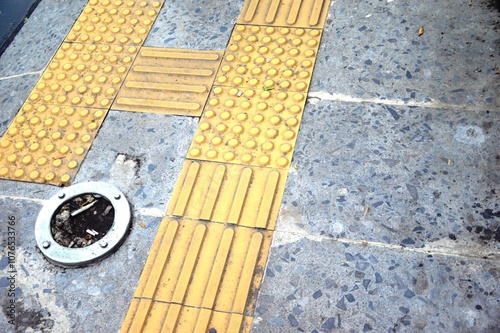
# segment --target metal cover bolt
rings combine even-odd
[[[58,193],[58,198],[63,199],[65,197],[65,193],[60,193],[59,195]]]
[[[47,249],[48,248],[50,247],[50,242],[48,241],[44,241],[42,244],[43,248]]]
[[[102,241],[99,243],[102,248],[106,248],[108,245],[109,244],[105,241]]]
[[[122,195],[118,194],[113,197],[117,200],[118,200],[122,197],[120,196]]]

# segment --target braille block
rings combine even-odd
[[[114,0],[90,0],[65,39],[66,42],[94,43],[107,44],[116,44],[141,46],[144,42],[162,6],[164,1],[158,1],[144,0],[140,1]]]
[[[223,55],[223,51],[195,51],[191,50],[142,47],[139,54],[120,91],[113,106],[114,109],[130,111],[137,111],[181,115],[200,116],[208,96]]]
[[[244,315],[253,311],[256,294],[249,292],[260,285],[270,246],[272,232],[250,228],[224,225],[220,223],[185,220],[178,221],[166,217],[162,223],[167,225],[160,228],[165,232],[158,233],[150,254],[150,264],[145,266],[134,297],[184,305]]]
[[[165,303],[157,301],[137,298],[134,298],[128,312],[120,332],[124,333],[128,332],[133,333],[155,333],[160,332],[164,333],[181,332],[204,333],[210,332],[249,333],[253,321],[253,317],[232,313],[227,313],[201,308],[196,308],[175,304]],[[147,308],[148,312],[140,312],[140,311]]]
[[[204,113],[201,119],[188,153],[188,158],[239,164],[278,168],[288,168],[291,161],[306,98],[306,93],[286,92],[281,92],[273,90],[262,90],[246,88],[215,87],[213,90]]]
[[[171,198],[167,213],[168,215],[235,224],[242,226],[273,230],[276,222],[285,186],[287,173],[285,170],[244,166],[239,165],[208,162],[202,162],[194,160],[186,160]]]
[[[99,129],[107,113],[107,109],[98,109],[25,103],[0,141],[0,177],[7,179],[46,183],[57,185],[68,184],[74,177],[89,149],[93,140]]]
[[[229,42],[227,50],[216,80],[216,85],[238,87],[250,87],[254,89],[293,91],[300,92],[307,92],[311,78],[321,37],[321,30],[283,27],[271,27],[236,25]]]
[[[243,8],[238,20],[239,24],[247,24],[279,26],[310,28],[322,28],[324,24],[328,11],[330,0],[245,0]]]
[[[63,43],[28,97],[29,103],[44,103],[60,105],[78,106],[109,109],[125,77],[138,50],[134,45],[129,47],[102,45],[90,45],[75,43]]]

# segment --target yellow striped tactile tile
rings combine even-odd
[[[214,313],[226,313],[229,317],[228,327],[235,329],[227,332],[239,332],[245,316],[254,312],[256,292],[262,278],[270,246],[272,233],[266,230],[191,220],[174,220],[168,217],[163,220],[146,263],[134,296],[135,304],[132,304],[121,332],[161,331],[172,332],[178,326],[178,331],[182,333],[181,326],[192,325],[197,328],[185,332],[205,332],[212,327],[211,322],[215,320]],[[182,318],[188,307],[196,315],[189,315],[191,323],[186,323]],[[161,313],[155,314],[154,302],[158,308],[164,302],[163,309],[155,310]]]
[[[163,1],[128,1],[90,0],[70,32],[56,53],[1,140],[0,149],[0,178],[63,185],[70,184],[77,172],[121,86],[163,3]]]
[[[141,46],[144,42],[162,6],[164,0],[159,1],[143,0],[136,1],[128,0],[90,0],[84,9],[66,37],[65,42],[72,42],[113,44]]]
[[[232,332],[249,333],[253,321],[252,317],[234,313],[228,313],[199,308],[184,306],[177,304],[165,303],[152,300],[143,300],[134,298],[131,303],[129,311],[124,321],[121,332],[138,332],[171,333],[175,332],[198,333],[215,333]],[[132,327],[133,316],[137,310],[140,304],[150,309],[140,328],[137,326]],[[173,323],[166,322],[166,315],[170,309],[179,313],[177,320]]]
[[[237,25],[234,29],[219,72],[215,84],[222,86],[257,88],[259,89],[304,92],[308,90],[322,33],[320,29],[312,29]]]
[[[256,167],[233,164],[227,164],[190,160],[186,160],[171,198],[167,214],[173,216],[185,217],[193,219],[212,221],[262,229],[274,230],[282,198],[287,176],[286,170]]]
[[[223,51],[205,51],[178,49],[171,49],[147,47],[142,47],[115,101],[113,108],[118,110],[148,112],[179,115],[200,116],[208,96],[223,55]]]
[[[282,26],[310,28],[321,28],[325,21],[327,14],[330,0],[245,0],[242,11],[237,22],[243,24],[249,24],[273,26]]]
[[[291,160],[306,99],[306,93],[287,92],[272,90],[262,90],[246,88],[215,87],[211,95],[200,122],[188,153],[188,158],[211,161],[277,168],[288,168]]]

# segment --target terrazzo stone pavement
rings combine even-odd
[[[500,251],[500,231],[499,70],[499,12],[486,1],[352,1],[332,1],[287,184],[265,276],[257,302],[252,332],[497,332],[500,325]],[[33,234],[35,220],[42,204],[60,189],[52,186],[0,180],[1,233],[0,288],[8,288],[7,272],[6,220],[15,215],[17,236],[17,328],[7,323],[5,293],[2,289],[0,326],[9,332],[118,332],[197,124],[197,119],[111,110],[76,178],[76,182],[103,181],[118,185],[133,206],[133,228],[123,245],[107,259],[86,268],[64,269],[49,264],[36,247]],[[0,59],[0,135],[4,131],[87,1],[43,0]],[[243,1],[181,1],[167,0],[148,38],[146,46],[204,49],[224,49]],[[417,36],[422,25],[425,34]]]

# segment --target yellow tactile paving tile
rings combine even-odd
[[[230,164],[186,160],[171,198],[167,214],[173,216],[183,216],[188,218],[213,221],[263,229],[274,230],[286,182],[287,172],[280,169],[261,168]]]
[[[230,226],[220,223],[191,220],[174,220],[168,217],[163,220],[151,250],[134,296],[141,299],[138,308],[130,307],[129,312],[134,312],[131,328],[140,327],[151,310],[151,300],[166,303],[181,304],[185,306],[205,309],[234,314],[245,315],[253,312],[256,296],[255,290],[260,286],[270,246],[272,232],[237,226]],[[173,324],[180,313],[171,310],[165,321]]]
[[[200,116],[208,96],[223,55],[223,51],[204,51],[142,47],[112,107],[119,110],[148,112],[179,115]]]
[[[239,87],[249,87],[267,90],[279,90],[304,92],[308,90],[322,33],[320,29],[311,29],[280,27],[271,27],[236,25],[229,42],[227,50],[216,80],[216,85]]]
[[[237,23],[246,24],[297,27],[308,28],[319,28],[323,27],[327,14],[330,0],[246,0]]]
[[[107,113],[108,109],[98,109],[25,103],[12,122],[0,142],[0,178],[60,185],[68,184],[74,177],[89,149],[93,140],[99,129]]]
[[[253,321],[252,317],[239,314],[214,311],[209,309],[203,309],[143,299],[133,298],[132,302],[120,332],[124,333],[128,332],[133,333],[170,333],[175,332],[198,333],[221,333],[225,332],[232,333],[249,333]],[[134,322],[136,313],[145,312],[144,319],[140,322]],[[171,320],[174,315],[176,320]]]
[[[211,161],[277,168],[286,168],[290,165],[306,99],[306,93],[289,92],[243,88],[215,87],[212,92],[187,155],[190,158]]]
[[[31,103],[41,103],[109,109],[138,51],[135,46],[101,45],[74,43],[63,43],[44,72],[27,99]]]
[[[161,8],[164,1],[138,0],[139,1],[125,0],[90,0],[65,39],[66,42],[97,43],[132,45],[139,46],[143,44]]]

